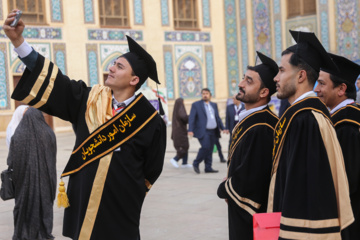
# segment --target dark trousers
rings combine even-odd
[[[219,138],[216,138],[216,140],[215,144],[217,148],[218,153],[220,160],[224,159],[223,152],[222,154],[222,150],[219,140]]]
[[[212,168],[212,156],[213,150],[216,140],[216,129],[211,129],[213,130],[206,130],[205,134],[202,138],[198,139],[200,143],[201,147],[198,152],[197,156],[193,163],[193,165],[198,166],[204,159],[205,165],[205,171],[213,169]]]
[[[187,153],[183,156],[185,157],[182,157],[182,165],[186,165],[187,163],[188,157],[188,153]],[[174,158],[177,162],[178,161],[181,159],[180,156],[179,158],[177,154]]]

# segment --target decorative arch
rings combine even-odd
[[[20,74],[23,73],[26,67],[24,63],[19,59],[17,59],[13,62],[12,67],[12,73]]]
[[[185,99],[190,98],[196,98],[201,96],[201,89],[203,88],[202,79],[203,79],[201,59],[200,59],[195,55],[191,53],[187,53],[180,58],[177,63],[177,70],[179,86],[179,96]]]
[[[113,62],[120,56],[125,53],[122,53],[118,51],[117,51],[113,53],[106,57],[106,58],[103,62],[102,66],[102,70],[103,72],[107,72],[109,71],[109,67],[111,67]]]

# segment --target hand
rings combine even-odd
[[[188,132],[188,136],[191,137],[193,137],[194,133],[193,135],[193,132]]]
[[[16,13],[18,10],[19,9],[15,9],[11,12],[10,12],[5,21],[3,27],[3,29],[8,38],[10,39],[15,48],[19,47],[24,41],[22,34],[25,27],[25,25],[21,18],[16,27],[10,27],[10,25],[13,21],[15,18]]]

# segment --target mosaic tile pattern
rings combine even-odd
[[[239,72],[238,49],[237,28],[237,24],[236,9],[235,0],[224,0],[225,18],[226,43],[227,61],[227,74],[229,86],[229,96],[231,96],[238,91],[237,86],[238,81],[239,83]]]
[[[172,46],[164,45],[166,46],[163,46],[164,59],[165,77],[167,93],[168,99],[175,99],[174,80],[173,60],[173,55]]]
[[[127,44],[100,44],[100,56],[101,68],[104,72],[108,72],[109,70],[109,68],[116,59],[117,58],[121,55],[129,51],[128,46]]]
[[[282,38],[281,21],[281,11],[280,0],[274,0],[274,32],[275,40],[274,38],[275,52],[275,61],[280,61],[281,57],[281,54],[283,50],[282,42]]]
[[[206,74],[207,88],[209,88],[211,92],[213,97],[215,97],[215,90],[214,73],[213,54],[213,50],[212,46],[205,46],[205,50],[206,68]]]
[[[88,66],[88,70],[89,82],[90,86],[93,86],[100,83],[99,80],[98,68],[97,53],[97,45],[95,44],[86,44],[87,62]]]
[[[210,5],[209,0],[202,0],[202,6],[203,22],[203,26],[206,27],[211,27],[210,9]]]
[[[185,99],[194,98],[198,98],[201,96],[202,82],[202,70],[201,63],[191,54],[187,54],[177,65],[177,69],[179,85],[179,92],[181,97]]]
[[[210,33],[204,32],[196,32],[176,31],[165,31],[165,41],[174,42],[210,42]]]
[[[184,55],[188,53],[190,53],[196,56],[197,57],[202,61],[203,57],[203,51],[201,46],[197,45],[176,45],[175,48],[175,62],[176,62]]]
[[[84,0],[84,19],[85,23],[93,23],[95,22],[94,17],[94,5],[92,0]]]
[[[51,3],[51,21],[54,22],[63,22],[63,14],[62,1],[60,0],[51,0],[50,5]]]
[[[286,31],[291,30],[301,31],[310,32],[314,32],[318,37],[317,28],[317,19],[315,15],[310,15],[312,16],[299,17],[295,19],[293,18],[286,21]],[[296,43],[292,38],[290,34],[286,34],[286,46],[283,48],[286,48]]]
[[[247,28],[246,9],[246,1],[244,0],[240,0],[239,3],[240,21],[241,41],[241,53],[242,67],[241,71],[244,73],[246,70],[248,63],[248,43]],[[233,81],[232,84],[233,85],[234,85]],[[235,85],[237,85],[236,82]]]
[[[66,75],[66,47],[65,43],[54,43],[53,45],[54,57],[54,61],[55,63],[61,71],[62,73]]]
[[[167,26],[171,25],[169,23],[169,13],[168,0],[161,0],[161,16],[162,24],[163,26]]]
[[[320,39],[322,44],[327,51],[329,51],[330,48],[329,43],[329,29],[328,10],[328,4],[327,0],[319,0],[318,4],[319,8],[318,12],[320,16]]]
[[[0,109],[2,110],[6,109],[10,109],[10,104],[9,100],[10,100],[8,75],[7,62],[7,54],[6,43],[0,43]]]
[[[271,56],[271,27],[270,10],[269,1],[267,0],[255,0],[257,1],[252,1],[253,17],[254,30],[255,50],[256,50],[261,52],[268,56]]]
[[[88,29],[88,39],[91,40],[113,41],[115,40],[126,41],[126,35],[128,35],[137,41],[139,40],[143,40],[143,32],[140,30],[128,30],[108,29]]]
[[[52,60],[51,48],[51,44],[49,43],[40,43],[28,42],[34,49],[46,58]],[[14,46],[10,43],[9,42],[9,46],[10,52],[9,50],[10,64],[10,68],[13,69],[14,69],[14,62],[16,65],[16,62],[20,63],[23,65],[21,61],[18,59],[18,55],[17,54],[14,50]],[[24,72],[20,69],[19,69],[15,71],[13,70],[12,72],[16,73],[20,73]],[[23,70],[25,68],[24,66]]]
[[[62,32],[61,28],[43,27],[31,27],[27,26],[24,30],[23,34],[24,38],[29,39],[52,39],[61,40],[62,38]],[[1,26],[0,29],[0,38],[7,38]]]
[[[143,0],[133,0],[134,16],[134,24],[137,25],[142,25],[144,24],[143,15]]]
[[[336,13],[337,15],[336,20],[337,52],[338,54],[348,58],[352,60],[356,60],[360,58],[359,55],[359,34],[360,34],[358,29],[359,17],[358,1],[341,0],[337,0],[335,6],[336,4]]]

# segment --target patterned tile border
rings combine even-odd
[[[203,22],[203,27],[211,27],[210,6],[209,0],[202,0],[202,6]]]
[[[274,28],[273,26],[274,31],[275,35],[274,33],[275,39],[274,38],[275,52],[275,61],[280,61],[281,57],[281,54],[283,50],[282,42],[282,38],[281,19],[281,9],[280,0],[274,0]]]
[[[97,44],[86,44],[86,52],[87,56],[88,72],[89,79],[88,83],[91,87],[95,85],[100,83],[99,79],[98,60],[98,55]]]
[[[246,10],[246,1],[244,0],[240,0],[239,8],[240,16],[240,23],[241,43],[241,53],[242,67],[241,72],[245,73],[248,63],[249,59],[248,46],[247,25]],[[236,82],[235,85],[237,85]]]
[[[137,25],[144,25],[143,12],[143,0],[133,0],[134,16],[134,24]]]
[[[214,73],[213,54],[213,47],[211,46],[205,46],[205,50],[206,68],[206,72],[207,88],[209,88],[212,93],[212,96],[215,97],[215,90]]]
[[[161,0],[161,14],[162,26],[168,26],[170,25],[169,20],[169,11],[168,0]]]
[[[9,83],[9,79],[8,75],[9,75],[7,67],[8,66],[7,61],[8,56],[7,55],[7,48],[6,43],[2,43],[0,41],[0,90],[0,110],[10,109],[10,102]]]
[[[172,46],[168,45],[164,45],[163,47],[165,75],[166,86],[168,99],[175,99],[174,80],[173,58],[173,51]]]
[[[335,1],[336,9],[336,25],[337,47],[337,53],[351,60],[355,60],[359,59],[359,40],[360,33],[358,29],[359,17],[358,1],[337,0]]]
[[[329,26],[328,7],[328,1],[326,0],[318,0],[318,4],[317,4],[319,7],[318,13],[320,17],[320,24],[321,42],[322,44],[327,51],[329,51],[330,47],[329,42]]]
[[[50,1],[51,7],[51,21],[54,22],[58,22],[62,23],[63,21],[63,5],[61,0],[52,0]]]
[[[92,0],[85,0],[83,1],[84,9],[84,22],[87,23],[95,23],[94,14],[94,4]]]
[[[119,56],[129,51],[128,46],[125,42],[124,44],[100,44],[100,60],[103,71],[108,71],[108,65],[113,63],[112,62],[112,61]]]
[[[49,39],[54,40],[52,39],[61,40],[62,38],[62,30],[61,28],[43,27],[33,27],[27,26],[24,30],[23,34],[24,38],[29,39]],[[0,28],[0,39],[3,38],[7,38],[1,26]]]
[[[263,53],[268,56],[271,56],[271,27],[270,10],[269,1],[267,0],[254,0],[256,1],[252,1],[253,19],[254,29],[254,40],[255,50],[259,51]]]
[[[210,42],[210,33],[206,32],[195,32],[177,31],[165,31],[164,37],[165,35],[165,41],[172,42]]]
[[[238,81],[239,83],[239,72],[238,49],[237,26],[237,18],[235,0],[224,0],[225,18],[226,49],[227,55],[227,72],[229,91],[229,96],[231,96],[238,91],[237,86]]]
[[[53,50],[54,54],[53,58],[56,65],[58,66],[62,73],[66,75],[66,44],[64,43],[54,43],[53,46]]]
[[[111,41],[118,40],[122,41],[126,41],[126,35],[128,35],[131,37],[135,40],[143,40],[143,32],[140,30],[127,30],[107,29],[88,29],[88,40],[96,40]]]

